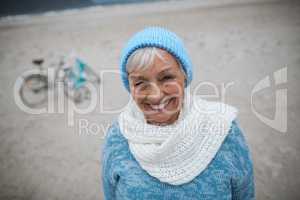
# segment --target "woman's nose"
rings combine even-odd
[[[154,83],[151,83],[151,85],[148,91],[147,98],[148,101],[152,104],[159,104],[162,99],[164,95],[161,87],[158,85]]]

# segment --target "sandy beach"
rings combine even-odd
[[[223,101],[239,109],[238,120],[251,149],[255,171],[256,194],[258,200],[300,200],[300,126],[299,122],[300,114],[300,3],[296,1],[246,0],[224,0],[219,1],[171,1],[124,5],[100,6],[34,15],[23,15],[0,18],[0,178],[0,199],[57,200],[81,199],[86,200],[103,199],[101,176],[101,149],[105,132],[128,100],[128,94],[122,85],[118,72],[119,59],[122,47],[132,34],[146,26],[155,25],[164,26],[175,32],[184,40],[194,66],[194,78],[191,88],[194,93],[203,95],[213,93],[210,87],[199,87],[203,82],[213,84],[219,93],[226,92],[225,99],[219,97],[208,100]],[[47,61],[58,55],[65,55],[73,50],[102,76],[100,100],[93,112],[81,114],[66,107],[63,113],[57,112],[57,104],[54,103],[54,111],[40,114],[31,114],[22,110],[15,102],[14,86],[17,79],[26,71],[32,68],[31,59],[43,57]],[[266,77],[270,84],[265,89],[255,90]],[[272,119],[278,115],[278,123]],[[287,105],[283,102],[287,98]]]

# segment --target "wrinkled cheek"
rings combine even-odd
[[[132,88],[134,89],[132,90],[131,94],[134,100],[138,101],[139,99],[139,101],[146,98],[147,94],[144,92],[143,92],[140,90],[136,88]]]
[[[184,91],[182,90],[184,90],[181,84],[177,83],[167,83],[164,85],[164,89],[165,93],[174,97],[182,97]]]
[[[143,105],[143,103],[145,100],[147,96],[148,95],[144,92],[142,92],[136,89],[133,89],[131,93],[131,95],[136,103],[140,108],[142,110],[144,110],[145,109]]]

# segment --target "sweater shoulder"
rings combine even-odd
[[[252,164],[253,166],[251,154],[248,145],[242,130],[239,126],[237,122],[238,121],[233,121],[231,127],[222,147],[224,151],[228,155],[227,157],[230,155],[231,160],[233,163],[235,167],[235,171],[237,172],[239,171],[243,173],[252,171]]]
[[[103,148],[103,152],[104,154],[106,153],[119,151],[127,145],[127,141],[126,140],[122,134],[120,130],[118,122],[115,120],[107,131],[104,138]]]
[[[235,120],[233,120],[228,135],[226,139],[227,143],[231,146],[231,149],[240,150],[248,151],[249,150],[244,134],[237,121]]]

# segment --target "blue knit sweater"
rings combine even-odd
[[[255,199],[255,194],[253,170],[252,162],[248,147],[245,141],[243,134],[236,121],[233,121],[230,131],[223,143],[218,152],[205,170],[190,182],[177,186],[163,183],[143,170],[130,152],[127,141],[121,133],[117,122],[113,123],[106,136],[103,147],[102,162],[102,176],[104,195],[104,200],[205,200],[227,200],[231,199],[238,200],[246,200]]]

